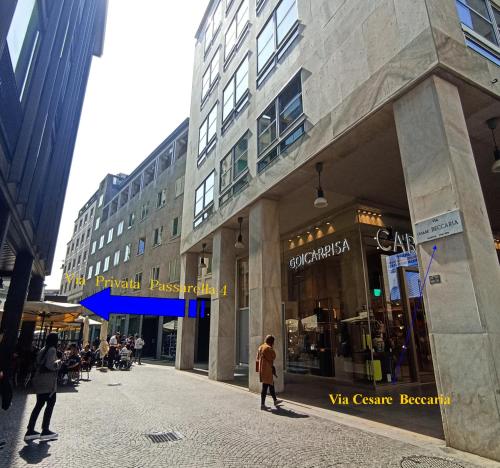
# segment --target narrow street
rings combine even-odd
[[[51,429],[59,433],[59,441],[25,444],[22,439],[35,399],[34,395],[17,394],[11,410],[0,413],[0,439],[5,442],[0,451],[0,466],[5,467],[71,468],[208,467],[444,467],[492,467],[500,465],[474,456],[439,447],[437,440],[329,411],[285,402],[279,411],[261,411],[258,397],[241,388],[208,380],[205,376],[177,371],[170,367],[147,364],[127,372],[118,371],[102,373],[93,369],[89,381],[82,380],[75,388],[65,387],[58,393]],[[181,433],[182,439],[174,441],[153,441],[145,434],[170,431]]]

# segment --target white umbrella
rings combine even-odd
[[[102,323],[98,321],[90,318],[89,317],[79,316],[74,322],[80,323],[85,321],[87,318],[89,325],[90,326],[100,326],[101,324]]]
[[[89,343],[89,318],[85,316],[83,324],[82,342],[84,346]]]
[[[105,340],[107,339],[108,329],[108,321],[104,320],[102,320],[100,331],[100,340]]]

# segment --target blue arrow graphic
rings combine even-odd
[[[146,315],[165,316],[184,317],[186,300],[174,298],[140,297],[130,296],[117,296],[111,295],[111,288],[107,288],[99,292],[82,300],[80,304],[104,319],[109,320],[110,313],[123,314]],[[188,309],[188,317],[195,318],[197,309],[197,303],[196,299],[190,299]],[[200,316],[204,317],[204,308],[205,304],[202,300],[200,303]]]

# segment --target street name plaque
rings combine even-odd
[[[463,225],[459,209],[441,214],[433,217],[416,223],[415,226],[416,242],[421,243],[431,241],[440,238],[463,232]]]

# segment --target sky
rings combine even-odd
[[[157,147],[189,114],[195,39],[195,34],[209,0],[109,0],[108,12],[103,55],[93,59],[72,163],[51,275],[45,279],[46,289],[59,289],[67,242],[71,239],[74,223],[79,210],[97,189],[100,182],[107,173],[129,173]]]

